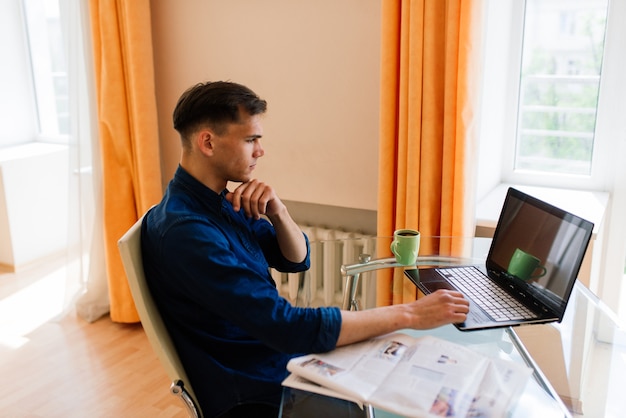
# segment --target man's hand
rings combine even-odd
[[[256,179],[253,179],[249,181],[241,184],[232,192],[226,193],[226,198],[232,205],[235,212],[243,209],[247,217],[252,217],[257,220],[263,215],[270,217],[276,215],[285,210],[285,206],[279,198],[272,187]]]
[[[268,217],[274,227],[280,249],[283,255],[287,260],[298,263],[303,261],[307,254],[307,246],[303,233],[291,217],[286,207],[277,195],[272,187],[255,179],[253,179],[240,185],[232,192],[226,193],[226,199],[232,204],[234,211],[244,210],[246,216],[258,219],[264,214]]]
[[[451,323],[459,323],[465,321],[469,308],[469,302],[458,291],[444,290],[439,290],[431,294],[409,303],[393,305],[359,311],[342,311],[342,328],[337,342],[337,346],[348,344],[407,328],[422,330],[434,328]]]
[[[468,300],[464,298],[462,294],[456,291],[446,290],[442,289],[408,304],[407,305],[411,314],[411,319],[410,328],[419,329],[426,329],[435,328],[450,323],[459,323],[464,322],[469,311],[469,304]]]

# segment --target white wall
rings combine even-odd
[[[68,188],[68,148],[62,145],[38,143],[31,143],[23,145],[0,149],[0,267],[18,270],[47,257],[63,252],[67,248],[68,226],[67,222]]]
[[[151,4],[157,93],[164,185],[169,181],[178,163],[180,143],[171,121],[172,110],[181,93],[194,83],[211,80],[230,80],[247,85],[268,101],[268,112],[264,119],[264,137],[262,141],[266,154],[257,167],[256,176],[273,185],[283,199],[295,201],[362,209],[375,210],[377,203],[379,75],[380,57],[380,0],[322,0],[311,2],[284,0],[255,1],[251,0],[210,1],[204,0],[153,0]]]
[[[476,200],[480,201],[501,182],[503,146],[504,139],[515,135],[514,115],[506,113],[509,98],[517,93],[511,91],[512,81],[519,76],[519,70],[509,53],[511,41],[511,13],[513,13],[512,3],[508,1],[487,0],[483,20],[490,23],[484,27],[485,35],[482,89],[482,108],[480,114],[480,145],[478,149],[478,172],[476,192]]]

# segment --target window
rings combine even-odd
[[[479,158],[496,165],[486,177],[508,183],[593,190],[607,190],[607,164],[602,162],[610,157],[607,142],[611,139],[599,133],[600,109],[612,106],[610,94],[604,93],[612,88],[604,81],[603,66],[606,59],[607,31],[609,27],[608,0],[553,0],[499,1],[489,0],[485,38],[485,66],[483,86],[483,115],[487,115],[481,124],[481,141],[491,149]]]
[[[523,42],[519,88],[515,154],[513,172],[534,172],[591,176],[594,150],[594,139],[606,25],[608,0],[527,0],[524,13]]]
[[[24,0],[24,16],[31,62],[39,125],[39,139],[54,142],[66,142],[69,131],[69,105],[67,63],[62,33],[58,0]]]

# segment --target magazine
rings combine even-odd
[[[509,408],[523,390],[532,370],[524,365],[498,358],[491,358],[460,345],[431,336],[417,338],[401,333],[394,333],[362,342],[338,348],[330,352],[301,356],[291,360],[286,368],[291,372],[282,385],[352,401],[362,406],[366,404],[407,417],[498,417],[505,416]]]

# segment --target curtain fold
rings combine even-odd
[[[136,220],[152,205],[158,202],[162,196],[156,103],[154,87],[154,75],[149,0],[90,0],[90,9],[98,119],[103,180],[103,213],[104,239],[111,319],[117,322],[138,322],[139,318],[132,299],[117,247],[117,241]]]
[[[480,0],[385,0],[382,4],[381,105],[380,124],[378,230],[378,236],[391,236],[394,230],[400,228],[412,228],[420,230],[422,236],[473,236],[473,217],[472,192],[473,188],[474,112],[476,105],[477,76],[476,65],[479,59]],[[377,304],[403,303],[416,298],[416,288],[398,271],[381,271],[378,277]],[[420,254],[435,254],[458,255],[463,249],[449,245],[428,249],[429,241],[424,239]]]
[[[93,322],[109,312],[109,302],[104,251],[102,216],[102,181],[97,129],[95,123],[97,119],[93,73],[93,53],[89,39],[89,14],[87,5],[67,0],[59,1],[63,14],[68,16],[67,49],[69,53],[68,80],[69,78],[70,116],[72,123],[72,133],[70,137],[70,195],[69,216],[70,224],[68,254],[68,265],[69,277],[78,277],[81,284],[81,291],[75,305],[77,315],[88,322]]]

